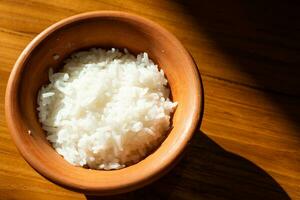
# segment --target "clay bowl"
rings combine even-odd
[[[24,158],[36,171],[51,181],[66,188],[88,194],[108,195],[130,191],[149,183],[166,173],[174,164],[192,137],[200,118],[203,103],[201,99],[202,93],[200,77],[197,68],[190,55],[176,38],[162,27],[148,20],[138,16],[121,12],[106,11],[86,13],[67,18],[51,26],[38,35],[25,49],[18,59],[10,75],[6,92],[5,105],[7,121],[13,140]],[[92,47],[107,47],[128,48],[132,53],[148,52],[150,57],[163,69],[168,79],[174,101],[179,103],[172,120],[173,128],[162,144],[157,150],[140,162],[131,166],[118,170],[109,171],[93,170],[73,166],[66,162],[52,147],[45,137],[45,133],[38,121],[36,107],[37,92],[41,86],[47,82],[48,71],[50,67],[57,69],[62,66],[62,61],[73,52]],[[27,134],[29,129],[32,134]]]

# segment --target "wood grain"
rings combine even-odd
[[[181,0],[171,1],[159,0],[147,1],[137,0],[85,1],[57,0],[53,1],[19,0],[8,1],[0,0],[0,167],[0,199],[99,199],[95,197],[86,196],[66,190],[46,180],[34,171],[19,155],[9,135],[4,116],[4,95],[7,79],[15,61],[25,46],[41,31],[53,23],[68,16],[86,11],[99,10],[120,10],[136,13],[157,22],[175,34],[192,54],[202,74],[205,93],[205,110],[201,129],[196,134],[184,158],[174,170],[157,182],[138,191],[110,198],[121,199],[276,199],[300,199],[300,55],[300,22],[299,3],[280,3],[272,1],[242,2],[226,1],[215,3],[208,1],[185,1]]]

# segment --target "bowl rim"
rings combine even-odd
[[[30,150],[24,147],[24,142],[20,136],[17,129],[14,124],[14,119],[18,114],[14,113],[13,102],[17,96],[11,91],[15,91],[20,80],[17,75],[20,74],[25,65],[24,65],[34,49],[46,38],[54,32],[65,26],[74,22],[92,18],[111,17],[133,21],[139,24],[147,25],[149,27],[158,31],[163,34],[175,43],[177,48],[181,50],[190,63],[195,74],[196,82],[196,89],[199,91],[196,95],[195,103],[191,118],[192,118],[191,126],[187,127],[186,131],[187,133],[181,146],[173,153],[169,157],[169,161],[160,166],[158,170],[154,171],[146,177],[139,176],[139,177],[132,181],[130,185],[121,186],[119,185],[108,189],[111,191],[114,190],[119,190],[112,193],[120,193],[130,191],[143,186],[157,179],[171,169],[175,162],[184,150],[188,143],[192,137],[195,130],[200,127],[200,122],[201,124],[204,108],[204,96],[203,86],[200,73],[196,64],[189,52],[188,52],[177,38],[163,27],[152,21],[138,15],[121,11],[92,11],[71,16],[63,19],[55,23],[44,30],[40,33],[27,45],[18,58],[12,69],[7,85],[5,96],[5,111],[6,119],[10,133],[18,150],[29,165],[35,169],[40,174],[52,182],[72,190],[81,192],[88,191],[93,193],[104,189],[101,186],[95,187],[91,190],[82,185],[74,184],[73,182],[62,179],[54,173],[50,174],[45,168],[39,166],[39,161],[35,158],[30,156]]]

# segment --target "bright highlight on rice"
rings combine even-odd
[[[93,48],[88,51],[82,51],[74,54],[66,60],[63,69],[57,73],[49,72],[50,83],[40,89],[38,96],[38,103],[39,119],[47,133],[47,138],[52,144],[56,151],[66,160],[73,165],[106,170],[123,168],[128,165],[138,162],[158,147],[165,137],[170,126],[170,116],[177,104],[170,101],[168,97],[170,93],[163,70],[159,70],[146,53],[142,53],[135,57],[125,49],[124,53],[116,49],[106,50]]]

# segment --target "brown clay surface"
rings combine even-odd
[[[37,36],[25,49],[17,61],[10,76],[7,87],[5,105],[7,121],[12,137],[21,153],[28,163],[41,174],[58,184],[77,191],[102,195],[119,193],[140,187],[166,173],[180,155],[191,138],[198,124],[202,102],[200,96],[203,96],[197,68],[190,55],[175,37],[159,26],[148,20],[134,15],[121,12],[109,11],[105,12],[91,12],[65,19],[50,27]],[[61,66],[63,60],[73,52],[91,47],[109,47],[126,48],[133,53],[148,52],[150,57],[163,69],[168,79],[174,101],[179,102],[173,117],[173,127],[168,136],[157,150],[138,163],[122,169],[109,171],[97,170],[89,170],[84,168],[72,166],[57,154],[46,139],[46,135],[37,119],[36,102],[38,90],[47,80],[48,72],[50,67],[57,69]],[[54,59],[54,55],[59,55],[60,59]],[[32,134],[27,134],[29,129]]]

